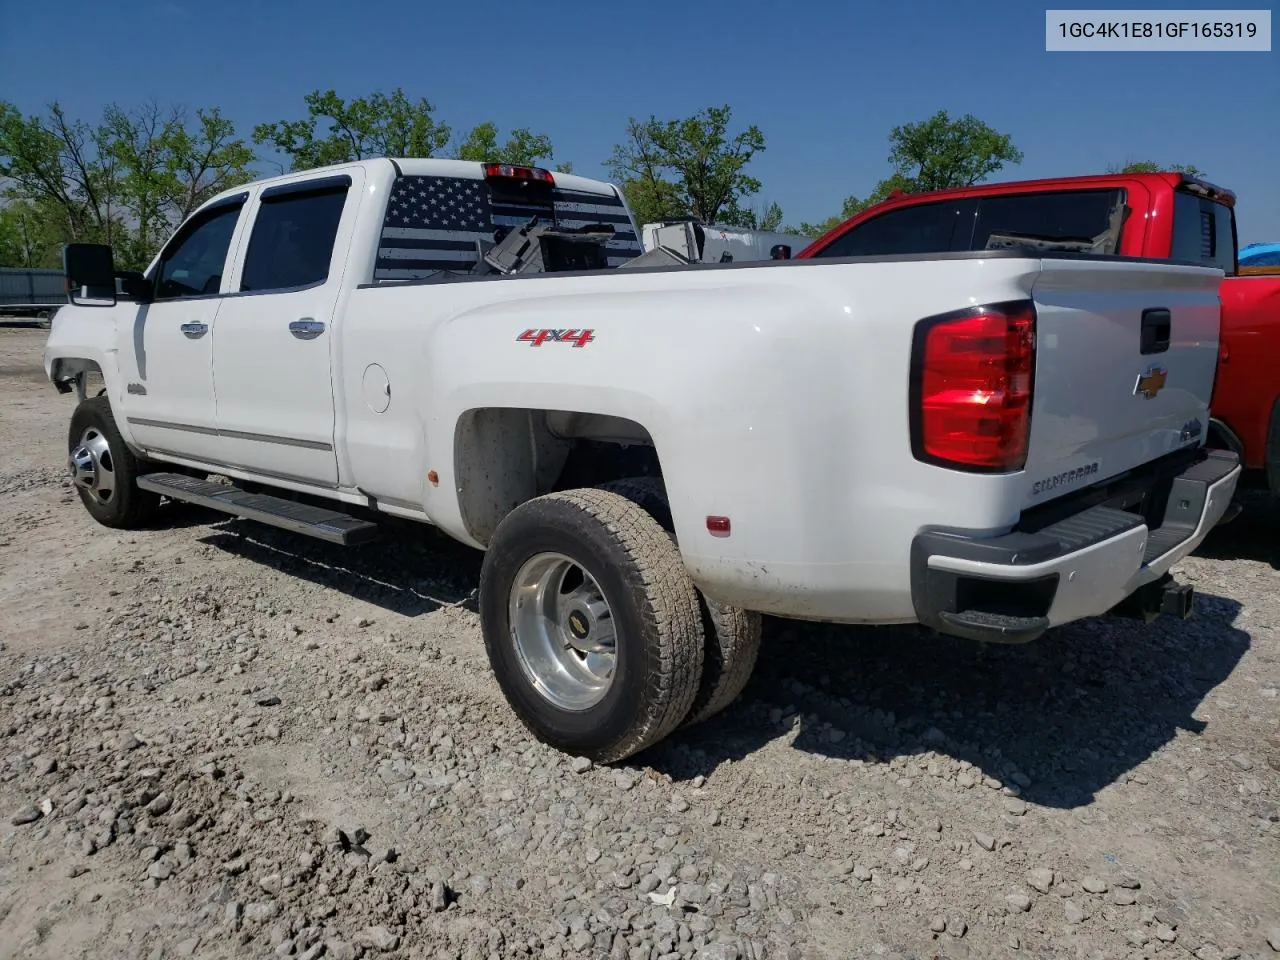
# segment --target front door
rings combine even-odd
[[[334,405],[332,379],[333,322],[354,213],[358,189],[351,189],[351,178],[345,175],[282,185],[262,191],[235,291],[222,301],[212,347],[217,406],[216,417],[223,461],[265,476],[329,486],[337,485],[337,462],[334,447]]]
[[[124,389],[118,409],[123,411],[135,444],[144,449],[216,464],[222,455],[217,435],[213,371],[213,332],[220,305],[219,297],[231,242],[248,194],[243,194],[200,212],[184,225],[165,248],[153,274],[153,303],[138,305],[131,322],[126,319],[120,333],[120,352]]]

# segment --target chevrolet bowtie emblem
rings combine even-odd
[[[1153,367],[1145,373],[1139,376],[1134,389],[1134,395],[1141,395],[1149,399],[1154,398],[1165,386],[1167,379],[1167,370],[1160,367]]]

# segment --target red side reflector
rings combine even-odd
[[[707,530],[714,535],[721,536],[728,536],[730,532],[730,518],[726,516],[706,516],[706,523]]]
[[[1020,470],[1025,464],[1028,449],[1036,344],[1036,315],[1032,301],[1018,301],[973,308],[924,320],[917,326],[913,357],[911,404],[913,454],[922,461],[969,470],[1004,472]]]
[[[551,172],[546,169],[505,164],[491,163],[485,165],[485,174],[486,178],[510,179],[543,182],[554,185],[554,178]]]

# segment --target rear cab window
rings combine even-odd
[[[1236,252],[1236,236],[1233,210],[1227,205],[1184,190],[1177,190],[1174,195],[1172,237],[1170,259],[1194,262],[1221,268],[1228,275],[1237,273]]]
[[[1057,191],[986,196],[979,198],[972,232],[962,249],[983,250],[1028,247],[1111,255],[1119,253],[1121,232],[1126,212],[1124,189],[1114,189]]]
[[[476,177],[403,174],[397,177],[388,199],[373,274],[374,282],[403,280],[446,279],[477,274],[482,253],[514,229],[523,227],[536,216],[540,224],[573,230],[606,223],[614,231],[594,263],[567,262],[558,269],[589,269],[614,268],[644,252],[627,210],[616,193],[578,191],[544,183],[514,182]]]

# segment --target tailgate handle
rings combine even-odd
[[[1163,353],[1169,349],[1171,338],[1171,311],[1166,308],[1148,308],[1143,310],[1141,318],[1141,354],[1145,355]]]

